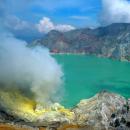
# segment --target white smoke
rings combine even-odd
[[[50,56],[48,49],[39,47],[33,48],[31,48],[27,47],[27,43],[24,41],[19,40],[15,38],[9,34],[6,34],[2,35],[1,33],[0,42],[0,87],[4,87],[5,86],[10,87],[14,87],[10,84],[16,84],[14,85],[25,90],[29,90],[28,93],[30,92],[34,94],[37,102],[46,104],[44,103],[50,102],[50,101],[61,87],[62,79],[63,74],[60,67],[52,56]]]
[[[130,1],[126,0],[102,0],[102,5],[103,7],[101,15],[101,23],[107,25],[107,24],[116,23],[130,23]]]

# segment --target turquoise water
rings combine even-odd
[[[77,55],[56,55],[54,56],[61,65],[64,73],[65,82],[64,86],[65,88],[65,92],[64,97],[62,103],[64,105],[67,107],[71,107],[76,104],[82,99],[88,98],[91,97],[102,90],[109,90],[109,91],[118,93],[126,97],[130,97],[130,63],[126,62],[122,62],[105,58],[98,58],[93,56]]]

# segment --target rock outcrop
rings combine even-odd
[[[127,103],[126,102],[125,98],[121,97],[121,96],[105,92],[102,92],[98,94],[90,99],[81,100],[80,102],[75,109],[72,110],[75,112],[76,117],[76,121],[78,124],[79,125],[84,126],[88,125],[87,126],[93,127],[93,129],[100,129],[104,130],[106,129],[110,129],[110,125],[111,117],[112,113],[114,113],[118,111],[122,111],[123,105]]]
[[[53,105],[51,107],[48,111],[43,112],[42,114],[38,115],[37,120],[28,122],[21,117],[17,115],[17,117],[14,116],[7,112],[3,110],[0,111],[0,122],[1,122],[0,126],[0,130],[130,130],[130,113],[129,109],[130,105],[130,101],[119,95],[104,91],[99,93],[93,97],[89,99],[87,99],[81,100],[79,104],[77,104],[74,108],[70,109],[66,109],[62,106],[60,104],[56,103]]]

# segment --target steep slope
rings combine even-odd
[[[116,23],[105,27],[101,27],[94,29],[84,28],[86,29],[79,29],[63,33],[59,32],[54,30],[45,35],[42,39],[36,40],[30,46],[39,45],[45,46],[50,49],[51,52],[58,53],[77,53],[94,54],[100,56],[108,57],[118,59],[125,59],[130,60],[130,24],[126,23]]]

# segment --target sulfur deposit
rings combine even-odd
[[[130,113],[129,109],[130,105],[129,99],[128,101],[123,97],[119,95],[107,92],[101,92],[89,99],[85,99],[80,101],[74,108],[68,109],[58,103],[63,94],[62,90],[65,89],[62,87],[63,79],[63,73],[60,65],[56,61],[49,53],[49,51],[45,48],[38,47],[32,48],[27,47],[27,42],[19,40],[15,38],[11,35],[2,33],[0,39],[0,102],[0,130],[130,130]]]
[[[130,114],[129,110],[130,104],[128,99],[128,101],[123,97],[119,95],[107,92],[101,92],[97,94],[93,97],[89,99],[85,99],[80,101],[80,103],[75,106],[75,107],[71,109],[67,109],[58,103],[55,103],[50,106],[45,108],[36,102],[32,99],[26,98],[21,95],[18,91],[9,92],[1,91],[0,94],[0,130],[119,130],[119,128],[122,128],[122,130],[129,130],[130,128],[129,123],[130,125]]]

